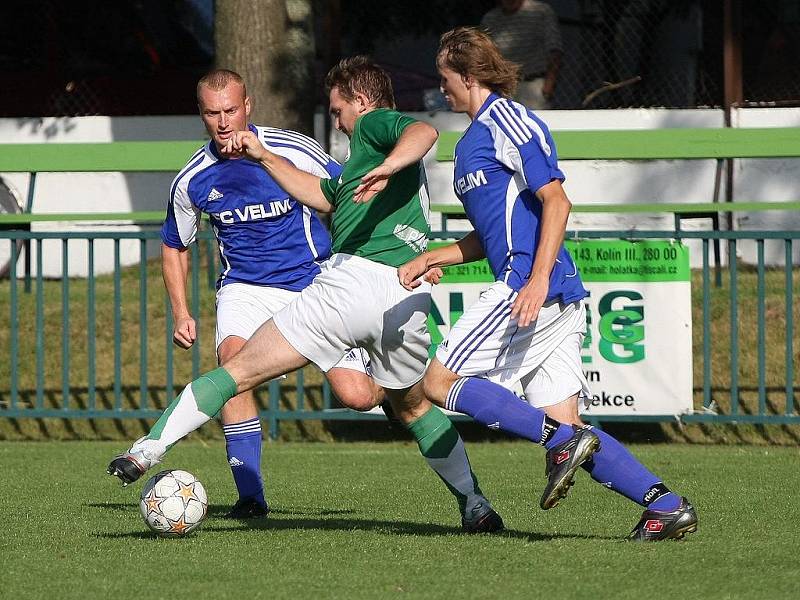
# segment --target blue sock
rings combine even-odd
[[[476,421],[492,429],[498,429],[543,445],[548,449],[565,441],[574,435],[573,429],[550,418],[541,410],[533,407],[519,398],[511,391],[485,379],[468,377],[460,379],[451,387],[446,400],[446,408],[470,415]]]
[[[253,498],[260,502],[265,503],[261,470],[261,448],[262,442],[260,418],[256,417],[251,419],[237,423],[223,425],[226,442],[227,457],[239,495],[240,499]]]
[[[582,467],[587,470],[593,479],[637,503],[650,509],[668,511],[676,509],[680,504],[681,500],[679,496],[672,492],[652,473],[646,468],[621,444],[615,438],[596,428],[591,429],[600,439],[600,448]]]

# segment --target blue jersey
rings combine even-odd
[[[457,144],[455,150],[454,188],[479,238],[495,278],[518,292],[530,277],[539,241],[542,203],[534,194],[538,189],[556,179],[563,181],[565,177],[558,167],[555,146],[547,126],[521,104],[491,94]],[[564,302],[572,302],[587,296],[572,259],[562,244],[550,278],[548,300],[559,299]]]
[[[234,282],[276,287],[297,292],[307,287],[320,271],[318,263],[330,255],[330,236],[315,212],[288,195],[259,164],[246,159],[225,159],[211,140],[194,154],[172,183],[167,214],[161,233],[163,244],[181,250],[194,242],[201,213],[207,213],[218,243],[222,269],[217,282],[217,287]],[[338,177],[342,167],[321,149],[319,143],[304,135],[286,130],[248,125],[264,146],[273,152],[284,157],[296,167],[321,178]]]

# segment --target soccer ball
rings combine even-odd
[[[140,502],[140,510],[145,522],[151,530],[162,536],[169,537],[178,537],[186,535],[198,527],[207,514],[208,501],[206,492],[202,484],[192,474],[182,470],[166,470],[155,475],[143,486]]]

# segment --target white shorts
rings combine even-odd
[[[482,377],[513,390],[520,381],[526,400],[537,408],[559,403],[576,393],[585,398],[589,397],[588,383],[583,372],[580,351],[585,333],[586,323],[585,309],[582,303],[561,304],[557,302],[547,304],[540,310],[537,320],[527,328],[520,328],[510,316],[512,303],[517,294],[503,282],[494,282],[457,321],[437,350],[436,357],[448,369],[461,376]]]
[[[280,288],[237,283],[231,283],[221,287],[216,294],[216,349],[227,337],[235,336],[246,340],[250,338],[261,325],[298,297],[301,293]],[[335,366],[360,371],[369,374],[369,359],[361,348],[349,349]]]
[[[396,268],[347,254],[336,254],[322,264],[322,271],[310,286],[301,292],[298,298],[274,316],[276,326],[295,349],[326,372],[338,362],[349,348],[362,347],[369,357],[374,380],[380,385],[389,389],[404,389],[421,380],[424,374],[430,342],[427,321],[431,301],[430,284],[424,282],[412,292],[400,286]]]

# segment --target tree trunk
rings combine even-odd
[[[315,96],[313,85],[313,61],[314,53],[312,0],[217,0],[215,23],[216,65],[220,68],[226,68],[236,71],[245,79],[252,106],[251,121],[257,124],[297,130],[311,134]]]

